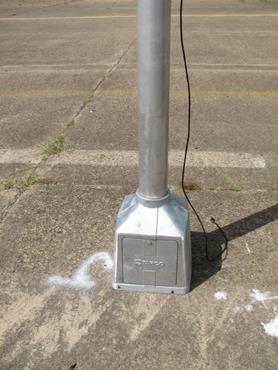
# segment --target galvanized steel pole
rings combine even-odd
[[[164,293],[185,294],[190,290],[191,270],[191,244],[188,208],[186,200],[171,194],[168,189],[168,142],[169,108],[170,31],[171,0],[138,0],[138,90],[139,124],[139,186],[136,194],[132,194],[125,197],[118,214],[115,235],[115,264],[113,284],[113,288],[134,291]]]
[[[168,196],[168,137],[169,115],[169,86],[170,64],[170,36],[171,14],[171,0],[137,0],[137,6],[138,12],[137,16],[138,22],[137,26],[138,34],[138,99],[139,121],[139,186],[137,192],[138,198],[146,202],[146,206],[150,202],[160,201]]]

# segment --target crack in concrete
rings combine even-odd
[[[91,103],[93,98],[98,90],[101,86],[117,68],[120,64],[124,57],[126,56],[133,44],[136,39],[136,37],[134,37],[128,46],[120,56],[116,62],[112,64],[110,68],[106,71],[104,75],[99,81],[96,86],[93,90],[91,94],[89,94],[83,102],[79,109],[72,118],[71,121],[72,123],[70,127],[75,124],[76,119],[80,116],[83,111],[87,106],[87,105]],[[64,130],[64,134],[66,132],[69,127],[68,127]]]
[[[131,48],[133,44],[136,39],[136,35],[128,45],[128,47],[124,50],[116,61],[116,62],[112,64],[104,74],[104,75],[99,81],[93,90],[91,94],[87,96],[83,102],[78,110],[71,119],[71,125],[66,127],[62,132],[62,134],[66,134],[70,127],[74,126],[76,120],[87,106],[91,102],[97,91],[101,86],[109,77],[116,69],[120,64],[123,59],[127,54]],[[48,159],[52,157],[50,156],[45,159],[42,155],[39,161],[38,161],[36,166],[33,167],[33,172],[37,173],[40,177],[51,169],[54,163],[49,163]],[[9,213],[18,202],[21,198],[21,196],[29,189],[18,191],[18,192],[14,199],[7,207],[0,218],[0,227],[4,223],[7,218]]]

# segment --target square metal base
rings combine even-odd
[[[119,212],[116,226],[115,255],[115,267],[113,284],[113,288],[118,289],[134,291],[164,293],[185,294],[190,290],[191,274],[191,249],[190,230],[188,210],[185,199],[173,196],[170,196],[169,200],[162,204],[156,207],[148,207],[140,202],[135,194],[131,194],[125,198]]]

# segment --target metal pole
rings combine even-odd
[[[191,271],[191,246],[189,217],[186,199],[170,195],[167,184],[168,166],[169,89],[171,0],[138,0],[138,95],[139,117],[139,186],[136,194],[127,195],[124,200],[118,214],[115,236],[115,266],[113,284],[113,288],[134,291],[186,294],[190,289]]]
[[[169,86],[170,64],[170,34],[171,12],[171,0],[137,0],[138,38],[138,99],[139,121],[139,186],[137,192],[138,198],[148,203],[148,201],[159,201],[168,196],[168,137],[169,115]]]

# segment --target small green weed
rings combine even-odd
[[[1,180],[0,183],[0,188],[1,192],[3,190],[8,190],[14,187],[14,181],[10,180]]]
[[[235,192],[240,192],[241,190],[241,188],[237,186],[231,186],[228,190]]]
[[[64,145],[65,139],[63,134],[61,134],[49,139],[47,143],[48,144],[43,145],[44,151],[43,149],[43,153],[45,156],[56,155],[60,153],[64,150]]]
[[[37,174],[33,172],[33,173],[28,174],[20,178],[9,180],[4,180],[0,181],[0,190],[16,189],[21,190],[25,190],[29,187],[39,182],[39,179]]]
[[[89,96],[85,98],[80,107],[80,111],[84,109],[86,106],[92,102],[92,98]]]
[[[71,127],[74,125],[75,119],[74,118],[70,118],[72,119],[67,120],[64,124],[66,128],[70,128]]]

